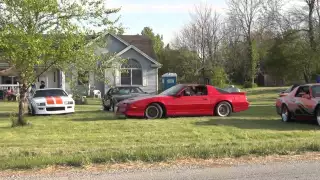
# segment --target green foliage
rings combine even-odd
[[[228,84],[227,80],[227,75],[223,67],[222,67],[217,66],[212,69],[212,84],[215,86],[222,88],[224,88],[226,84]]]
[[[282,79],[286,81],[296,80],[300,79],[303,75],[303,68],[304,60],[307,55],[305,51],[305,44],[302,40],[300,36],[294,32],[288,31],[282,36],[276,37],[273,46],[269,49],[265,63],[265,65],[267,68],[267,72],[273,75],[273,77]]]
[[[179,81],[179,82],[184,83],[198,82],[198,77],[194,74],[196,74],[197,61],[198,63],[199,58],[197,54],[190,51],[186,49],[175,49],[165,48],[162,52],[159,57],[159,62],[164,65],[159,70],[159,74],[161,75],[165,73],[170,72],[177,73]]]
[[[163,36],[159,34],[156,34],[154,33],[152,28],[148,27],[144,27],[144,28],[141,33],[141,35],[144,35],[148,37],[152,40],[153,44],[154,52],[155,50],[156,55],[159,55],[163,49],[164,47]]]
[[[252,81],[246,81],[245,83],[244,81],[243,87],[246,88],[256,88],[259,86],[255,83],[250,82]]]

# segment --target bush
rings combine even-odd
[[[75,100],[75,104],[78,105],[87,105],[88,104],[88,100],[87,100],[86,96],[81,96],[83,97],[77,96],[73,99]]]
[[[255,88],[259,86],[255,83],[253,85],[252,82],[248,81],[246,81],[243,86],[245,88]]]
[[[227,82],[228,78],[227,80],[227,75],[223,67],[220,67],[218,66],[213,68],[212,77],[213,75],[212,80],[212,84],[217,87],[221,87],[222,88],[226,86]]]

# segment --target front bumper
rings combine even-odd
[[[115,106],[115,110],[114,112],[115,116],[120,117],[144,117],[144,109],[142,108],[132,107],[127,104],[123,103],[119,102],[121,103],[119,103]]]
[[[40,115],[46,115],[61,114],[65,114],[74,113],[75,111],[75,106],[73,105],[57,105],[55,106],[40,106],[34,107],[35,113],[35,114]]]

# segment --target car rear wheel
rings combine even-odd
[[[146,108],[145,113],[145,118],[150,119],[154,119],[161,118],[163,114],[163,111],[160,105],[158,104],[155,103],[151,104]]]
[[[285,105],[282,106],[281,114],[281,118],[283,122],[288,122],[292,121],[291,115],[290,111],[289,111],[287,106]]]
[[[319,105],[316,112],[316,117],[317,123],[320,127],[320,107]]]
[[[225,117],[230,116],[232,112],[232,108],[230,104],[231,103],[225,102],[221,102],[216,106],[215,110],[215,114],[221,117]]]

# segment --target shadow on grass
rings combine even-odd
[[[71,117],[70,120],[73,121],[105,121],[116,120],[120,120],[124,118],[119,118],[114,115],[113,112],[101,111],[101,110],[99,111],[90,111],[84,112],[84,111],[80,113],[81,112],[77,112],[74,117]],[[82,116],[77,116],[77,115],[81,115]]]
[[[211,119],[208,121],[196,122],[195,124],[199,126],[225,126],[234,127],[242,129],[247,129],[245,130],[252,129],[270,130],[283,131],[304,130],[319,130],[319,127],[315,125],[312,121],[298,121],[287,123],[281,122],[281,120],[272,120],[256,119],[248,120],[236,118],[220,118],[218,119]]]

